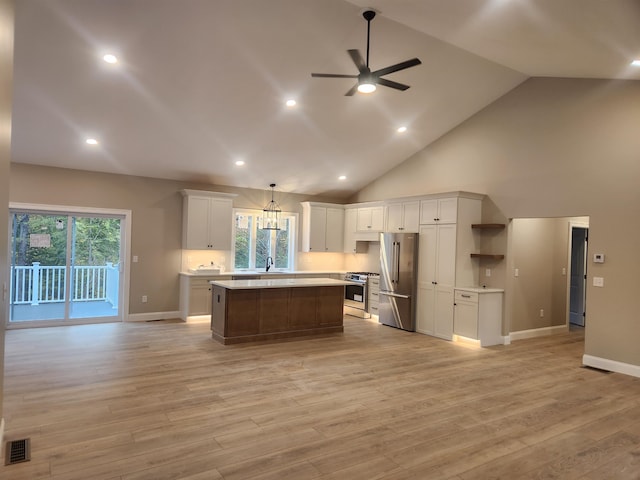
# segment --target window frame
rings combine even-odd
[[[233,208],[233,214],[232,237],[232,270],[240,272],[255,272],[266,273],[266,266],[256,266],[256,244],[258,224],[257,220],[262,217],[263,211],[261,210],[241,208]],[[254,219],[249,237],[250,237],[249,267],[238,267],[235,265],[236,253],[236,218],[238,214],[252,215]],[[281,219],[290,218],[288,250],[289,268],[278,268],[274,265],[270,268],[269,272],[290,272],[295,270],[297,247],[297,236],[298,220],[299,214],[295,212],[283,212],[279,215]],[[272,249],[275,249],[276,242],[272,242]],[[275,251],[271,256],[275,259]],[[273,230],[274,236],[277,231]]]

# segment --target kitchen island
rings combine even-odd
[[[352,282],[327,278],[314,278],[280,279],[275,278],[256,280],[213,280],[209,282],[212,286],[212,307],[211,322],[212,338],[224,344],[229,344],[290,337],[339,332],[343,332],[343,317],[344,287]]]

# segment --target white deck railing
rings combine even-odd
[[[25,304],[38,305],[42,303],[63,302],[66,298],[66,266],[43,266],[38,262],[33,262],[32,266],[11,266],[11,284],[10,299],[12,304]],[[69,287],[73,293],[71,301],[107,301],[116,307],[118,303],[119,277],[119,267],[108,262],[103,266],[72,266],[72,283]]]

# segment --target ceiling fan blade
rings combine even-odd
[[[403,62],[372,72],[372,74],[379,77],[385,75],[405,69],[421,64],[421,62],[418,58],[414,58]]]
[[[358,75],[337,74],[314,73],[313,73],[311,75],[312,77],[331,78],[358,78]]]
[[[352,96],[356,93],[358,86],[357,82],[345,95],[346,96]]]
[[[403,91],[408,89],[410,86],[396,82],[381,78],[377,78],[376,81],[377,84]]]
[[[362,56],[359,51],[360,50],[354,49],[349,49],[348,52],[353,62],[354,62],[358,69],[360,73],[364,72],[368,72],[368,68]]]

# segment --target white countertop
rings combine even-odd
[[[247,280],[212,280],[208,282],[212,285],[222,287],[228,289],[253,289],[276,288],[305,287],[334,286],[341,286],[354,284],[354,282],[339,280],[328,278],[310,278],[288,279],[275,279]]]
[[[204,273],[195,273],[183,271],[179,274],[184,276],[205,277],[212,277],[210,278],[236,276],[234,277],[247,276],[266,275],[270,276],[291,275],[300,275],[311,274],[313,275],[324,274],[322,275],[339,274],[343,275],[347,272],[334,270],[326,271],[305,270],[283,271],[272,271],[268,272],[262,271],[248,271],[244,270],[242,271],[226,271],[218,274]]]
[[[479,293],[500,293],[504,292],[504,289],[493,288],[483,287],[455,287],[455,290],[462,290],[470,292]]]

